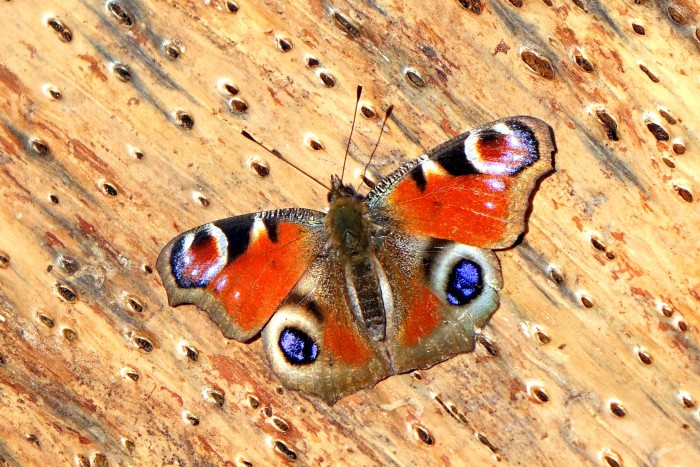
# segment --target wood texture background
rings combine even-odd
[[[218,0],[9,2],[0,3],[0,462],[9,465],[267,465],[291,461],[303,465],[700,465],[700,248],[700,114],[699,5],[691,0],[509,0],[255,2]],[[248,345],[226,340],[204,314],[193,307],[169,308],[153,263],[163,245],[178,232],[215,219],[253,211],[294,206],[324,209],[326,192],[240,135],[244,128],[322,180],[340,171],[358,82],[365,86],[363,104],[369,117],[359,118],[349,164],[354,183],[377,137],[384,108],[396,106],[372,169],[375,179],[425,150],[471,127],[504,116],[526,113],[551,123],[557,139],[556,171],[538,189],[524,242],[500,254],[505,280],[502,305],[484,332],[496,345],[496,356],[482,347],[425,371],[392,377],[333,406],[281,388],[266,364],[259,340]]]

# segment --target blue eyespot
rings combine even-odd
[[[450,304],[456,306],[464,306],[480,294],[483,287],[483,280],[480,266],[476,263],[467,259],[463,259],[457,263],[449,274],[446,292],[447,299]]]
[[[306,333],[294,327],[288,327],[282,330],[279,340],[279,346],[286,360],[293,365],[306,365],[314,362],[318,356],[318,346],[314,340]]]

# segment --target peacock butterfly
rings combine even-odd
[[[245,214],[206,224],[175,237],[160,253],[157,264],[171,306],[193,304],[207,312],[226,337],[247,342],[261,333],[264,350],[274,371],[285,387],[316,395],[330,404],[345,396],[368,387],[389,376],[432,365],[475,348],[476,332],[486,324],[498,306],[502,279],[498,258],[492,250],[510,247],[524,230],[530,196],[538,179],[551,170],[555,144],[552,129],[541,120],[525,115],[498,120],[457,136],[393,171],[364,195],[336,176],[332,176],[327,212],[296,208]]]

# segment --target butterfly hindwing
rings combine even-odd
[[[219,326],[226,337],[242,341],[249,340],[259,332],[307,269],[323,246],[323,213],[304,209],[285,209],[238,216],[206,224],[177,236],[162,251],[156,264],[167,292],[170,305],[193,304],[206,311],[211,319]]]
[[[498,306],[498,295],[502,282],[498,260],[492,251],[453,242],[409,235],[403,232],[391,232],[385,239],[384,247],[378,252],[378,259],[387,275],[392,278],[388,285],[391,289],[393,305],[387,332],[387,342],[394,373],[401,373],[416,368],[425,368],[458,354],[473,351],[475,344],[475,332],[484,326]]]
[[[392,373],[383,344],[372,341],[367,330],[360,321],[356,320],[351,310],[345,282],[345,261],[338,255],[319,256],[263,330],[262,334],[263,344],[272,368],[286,387],[317,395],[330,404],[347,395],[364,388],[372,386]]]
[[[525,217],[531,193],[538,179],[552,168],[552,155],[554,151],[554,142],[550,126],[538,119],[522,116],[502,119],[463,134],[435,148],[419,158],[404,165],[378,183],[368,195],[367,202],[372,209],[375,222],[418,235],[452,240],[481,248],[498,249],[512,245],[525,228]]]

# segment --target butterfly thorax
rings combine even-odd
[[[325,221],[333,248],[342,255],[349,258],[366,255],[370,246],[370,233],[371,223],[368,210],[362,196],[358,194],[352,186],[343,184],[337,176],[331,178],[332,188],[328,195],[330,206]]]

